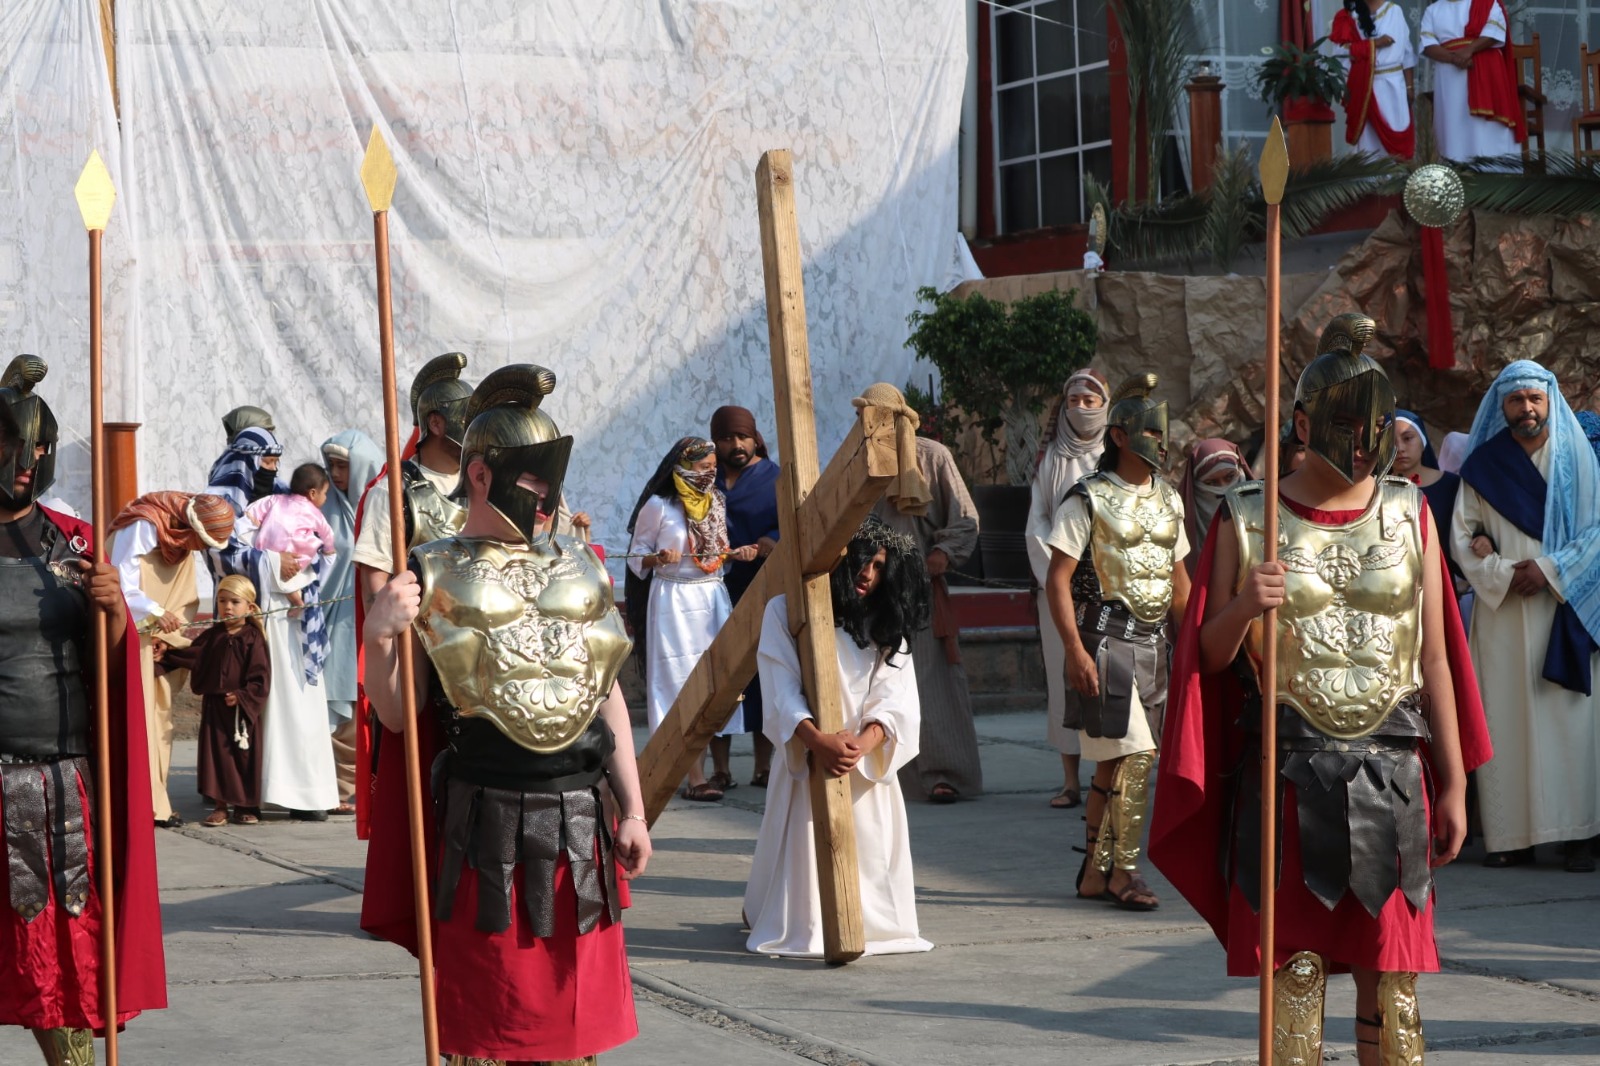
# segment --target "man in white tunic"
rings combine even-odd
[[[1029,515],[1025,530],[1025,540],[1031,569],[1038,587],[1035,593],[1047,687],[1047,737],[1061,755],[1064,781],[1062,789],[1049,802],[1057,810],[1080,806],[1080,748],[1077,730],[1066,727],[1063,720],[1066,694],[1065,653],[1058,630],[1049,621],[1049,608],[1045,589],[1051,554],[1047,541],[1057,510],[1078,480],[1094,470],[1102,453],[1110,389],[1100,372],[1084,367],[1070,376],[1064,385],[1032,483]]]
[[[1500,0],[1436,0],[1424,11],[1419,35],[1423,55],[1434,62],[1433,114],[1436,147],[1444,159],[1463,162],[1479,157],[1507,156],[1519,151],[1518,144],[1526,137],[1508,41],[1508,20]]]
[[[923,952],[934,946],[920,936],[916,915],[908,823],[897,771],[917,755],[920,723],[916,671],[911,660],[910,637],[930,622],[929,579],[916,542],[869,515],[831,578],[844,727],[836,734],[821,734],[806,700],[797,645],[789,630],[785,595],[774,598],[766,608],[757,656],[765,702],[764,729],[779,754],[772,775],[744,902],[750,952],[809,959],[823,956],[822,916],[808,779],[813,772],[850,778],[866,955]]]
[[[1535,844],[1562,842],[1567,869],[1586,873],[1596,868],[1588,839],[1600,832],[1600,721],[1592,692],[1600,618],[1600,465],[1550,371],[1532,361],[1517,361],[1503,370],[1482,402],[1474,422],[1451,530],[1453,552],[1478,599],[1469,638],[1495,751],[1494,759],[1478,771],[1480,807],[1490,867],[1505,867],[1533,861]]]

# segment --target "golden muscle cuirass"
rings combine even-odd
[[[1092,525],[1092,558],[1103,601],[1116,600],[1125,604],[1138,621],[1153,624],[1161,622],[1172,605],[1175,552],[1182,526],[1176,492],[1158,477],[1154,482],[1156,492],[1143,496],[1103,476],[1090,476],[1081,483],[1089,496]]]
[[[1339,739],[1356,739],[1374,731],[1401,700],[1420,689],[1423,571],[1420,490],[1403,478],[1381,478],[1373,503],[1353,522],[1335,527],[1311,522],[1280,505],[1280,561],[1286,569],[1286,600],[1278,612],[1278,702],[1292,707],[1321,732]],[[1236,592],[1251,568],[1263,560],[1264,495],[1259,481],[1236,487],[1227,497],[1241,549]],[[1262,627],[1259,617],[1249,629],[1246,646],[1254,663],[1260,664]]]
[[[438,675],[446,697],[462,715],[486,718],[519,745],[538,753],[560,752],[586,731],[607,695],[632,645],[615,605],[610,580],[594,550],[575,538],[557,536],[554,544],[544,538],[533,548],[492,539],[452,537],[426,544],[412,552],[420,570],[422,603],[414,625]]]
[[[432,541],[454,536],[463,526],[466,516],[465,507],[440,493],[436,487],[424,477],[405,480],[403,489],[413,524],[409,548],[414,548]]]

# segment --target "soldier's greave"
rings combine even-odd
[[[1326,970],[1323,960],[1316,952],[1303,951],[1294,955],[1276,972],[1273,985],[1274,1003],[1273,1066],[1321,1066],[1322,1055]]]
[[[1136,870],[1149,797],[1149,781],[1155,758],[1155,751],[1143,751],[1122,757],[1115,772],[1110,793],[1107,797],[1092,861],[1095,868],[1106,874],[1110,873],[1113,867],[1129,871]]]
[[[1379,1014],[1382,1022],[1380,1038],[1380,1066],[1424,1066],[1424,1042],[1416,986],[1417,973],[1411,972],[1384,972],[1379,975],[1377,990]]]
[[[34,1036],[42,1051],[47,1066],[95,1066],[95,1051],[92,1031],[84,1029],[57,1028],[46,1030],[34,1030]]]

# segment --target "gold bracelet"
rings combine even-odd
[[[648,820],[645,816],[637,814],[623,814],[620,820],[636,820],[646,824],[648,828]]]

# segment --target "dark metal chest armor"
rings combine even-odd
[[[82,672],[90,610],[81,577],[65,562],[75,555],[50,526],[44,558],[0,558],[0,757],[53,757],[89,754],[88,703]]]

